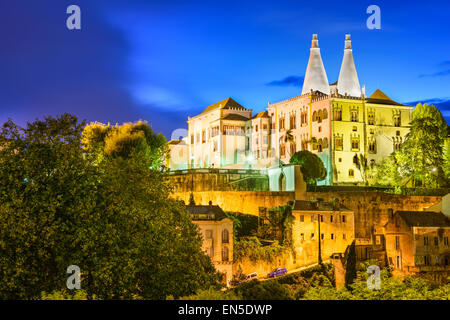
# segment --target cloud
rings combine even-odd
[[[445,68],[445,70],[442,70],[437,72],[426,74],[422,74],[418,76],[419,78],[430,77],[437,77],[450,75],[450,69],[448,68],[450,65],[450,60],[445,60],[438,64],[438,67],[441,68]]]
[[[285,79],[272,81],[266,84],[268,86],[281,86],[285,87],[290,86],[302,86],[304,79],[304,77],[292,75],[290,76],[283,78]]]
[[[15,0],[2,3],[0,13],[2,24],[0,31],[1,46],[0,55],[0,123],[6,122],[10,118],[19,125],[23,126],[29,121],[49,115],[56,115],[66,112],[74,114],[81,120],[119,123],[143,119],[151,123],[155,131],[169,135],[172,127],[185,127],[186,115],[170,113],[160,101],[164,96],[160,93],[153,102],[149,98],[144,101],[137,99],[129,88],[134,76],[129,66],[129,59],[132,54],[132,46],[123,31],[115,27],[107,20],[105,6],[96,1],[78,0],[77,4],[81,9],[81,30],[67,30],[66,24],[68,2],[64,1],[44,0],[39,1]]]

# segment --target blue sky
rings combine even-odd
[[[445,1],[234,1],[70,0],[43,0],[37,1],[3,0],[0,4],[0,122],[11,118],[20,125],[46,115],[69,112],[89,121],[119,123],[141,119],[149,121],[155,130],[169,136],[174,129],[186,127],[187,116],[196,114],[212,103],[230,97],[256,112],[263,110],[269,103],[299,95],[301,91],[301,80],[306,69],[312,33],[317,33],[325,67],[330,83],[337,80],[343,53],[345,33],[351,33],[354,57],[361,85],[365,83],[367,95],[379,88],[392,98],[402,103],[428,102],[437,105],[450,124],[450,3]],[[72,4],[80,5],[82,13],[82,30],[70,32],[66,27],[66,7]],[[367,6],[377,4],[381,10],[381,30],[370,30],[366,28]]]

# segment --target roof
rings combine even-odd
[[[263,111],[261,112],[260,112],[253,117],[252,119],[261,118],[267,118],[269,117],[268,112],[269,111]]]
[[[379,89],[377,89],[367,100],[368,103],[381,104],[394,105],[403,106],[403,104],[396,102],[390,98],[384,93]]]
[[[215,205],[186,205],[185,207],[189,214],[192,216],[193,220],[220,220],[226,217],[225,213],[224,212],[219,206]]]
[[[238,114],[229,114],[221,118],[223,120],[229,120],[246,121],[250,119],[246,117]]]
[[[405,222],[409,226],[432,227],[450,227],[450,221],[444,214],[440,212],[426,211],[397,211],[397,213]]]
[[[228,98],[213,104],[207,107],[202,113],[203,114],[213,110],[220,109],[229,109],[231,108],[243,110],[249,110],[244,107],[231,98],[230,97]]]
[[[328,202],[320,201],[295,200],[293,210],[304,211],[352,211],[341,204],[337,206],[333,206],[333,204]]]
[[[338,84],[338,80],[334,81],[336,82],[330,84],[330,86],[333,86]]]

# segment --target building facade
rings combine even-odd
[[[386,245],[386,252],[389,264],[397,274],[402,274],[406,275],[411,274],[426,273],[435,275],[436,278],[445,279],[450,275],[450,246],[449,242],[450,234],[450,219],[440,212],[428,211],[398,211],[392,217],[386,225],[384,229]]]
[[[233,264],[233,246],[234,242],[233,229],[233,221],[227,217],[223,211],[219,206],[214,206],[210,201],[210,205],[187,205],[186,209],[189,213],[194,224],[198,226],[203,239],[202,248],[211,259],[212,262],[216,269],[223,274],[223,282],[228,285],[232,278],[233,272],[232,268]]]
[[[401,146],[410,127],[412,107],[393,101],[379,89],[366,98],[364,86],[360,87],[353,56],[350,35],[346,35],[343,60],[338,80],[330,85],[321,58],[317,35],[313,35],[312,44],[301,95],[274,103],[268,103],[267,109],[252,117],[252,110],[242,106],[231,98],[226,99],[208,107],[199,115],[188,119],[188,136],[180,143],[170,146],[170,155],[174,162],[182,164],[169,166],[173,170],[191,168],[271,168],[289,163],[290,157],[297,151],[308,150],[319,155],[328,171],[326,179],[319,181],[319,185],[346,184],[357,184],[370,182],[369,167],[380,162]],[[184,148],[183,155],[188,154],[180,160],[180,148]]]

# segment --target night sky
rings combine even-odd
[[[337,80],[343,54],[345,33],[351,33],[354,57],[361,85],[365,83],[367,95],[379,88],[393,99],[403,103],[428,102],[437,105],[450,124],[450,1],[442,1],[220,1],[84,0],[0,0],[0,121],[12,120],[21,125],[38,117],[69,112],[89,121],[119,123],[143,119],[152,124],[153,128],[169,137],[174,129],[186,127],[187,115],[194,116],[212,103],[231,97],[255,113],[265,109],[269,103],[299,95],[309,55],[312,34],[317,33],[325,67],[330,83]],[[80,5],[82,29],[73,31],[66,29],[66,8],[73,4]],[[370,30],[366,27],[367,7],[376,3],[381,9],[381,30]]]

